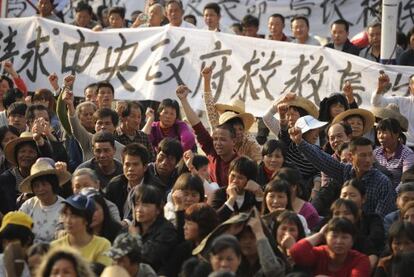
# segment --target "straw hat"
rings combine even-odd
[[[346,118],[353,115],[357,115],[361,116],[364,120],[364,125],[363,132],[364,134],[368,132],[373,128],[375,121],[375,117],[373,113],[365,109],[357,108],[359,109],[350,109],[340,113],[333,119],[332,124],[334,124],[338,123],[342,121]]]
[[[40,176],[49,175],[56,175],[58,178],[59,186],[63,186],[66,183],[71,180],[71,174],[66,171],[56,170],[55,163],[52,159],[48,158],[38,158],[32,166],[30,172],[30,176],[24,179],[21,184],[19,188],[21,192],[26,193],[32,193],[31,184],[32,180]]]
[[[239,99],[235,99],[231,100],[230,104],[215,104],[215,107],[218,113],[221,114],[227,111],[231,111],[237,113],[244,113],[245,111],[245,102]]]
[[[316,105],[309,100],[305,98],[300,96],[296,96],[293,100],[286,102],[289,106],[299,107],[305,110],[307,113],[315,118],[318,118],[319,116],[319,111]]]
[[[27,142],[34,142],[33,135],[33,133],[29,132],[24,132],[20,134],[20,137],[14,139],[8,142],[5,147],[4,152],[6,160],[10,162],[9,163],[13,165],[17,165],[17,163],[15,159],[15,152],[16,146],[22,143]]]
[[[372,109],[372,113],[374,114],[376,118],[382,119],[391,118],[396,119],[400,124],[401,129],[405,132],[408,130],[409,122],[407,118],[405,117],[400,113],[398,105],[394,104],[395,103],[391,103],[384,107],[373,107]]]
[[[225,123],[232,119],[236,118],[240,118],[242,120],[244,127],[245,131],[248,131],[254,123],[255,119],[253,115],[249,113],[238,113],[230,111],[225,111],[227,112],[222,113],[219,118],[219,123],[220,125]]]

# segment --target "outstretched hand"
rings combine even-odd
[[[302,139],[302,132],[300,128],[296,127],[291,127],[293,128],[290,128],[288,132],[289,132],[290,137],[293,142],[298,145],[299,144],[301,143]]]

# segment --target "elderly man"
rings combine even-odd
[[[166,16],[170,23],[169,24],[170,26],[177,27],[196,28],[194,25],[183,20],[183,17],[184,11],[182,2],[179,0],[168,0],[166,4]]]

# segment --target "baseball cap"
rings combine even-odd
[[[302,133],[305,133],[311,130],[320,128],[321,127],[325,126],[328,122],[323,122],[318,120],[312,116],[311,115],[308,115],[301,117],[296,121],[295,126],[301,129]]]
[[[30,216],[29,217],[26,213],[19,211],[14,211],[7,213],[4,217],[0,228],[0,232],[1,232],[10,224],[19,225],[27,228],[31,230],[33,225],[33,222]]]
[[[95,210],[95,206],[93,198],[80,194],[76,194],[78,195],[73,195],[64,200],[63,203],[64,203],[78,210],[83,211],[87,214],[87,215],[91,220]]]
[[[142,244],[141,237],[137,235],[132,235],[128,233],[123,233],[119,235],[118,235],[112,245],[112,246],[108,252],[105,254],[113,259],[117,259],[129,254],[130,253],[134,251],[140,253],[142,248]]]

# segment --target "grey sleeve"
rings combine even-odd
[[[263,272],[264,276],[269,277],[281,277],[285,276],[285,268],[284,264],[274,253],[267,238],[257,240],[257,245],[260,264]]]

